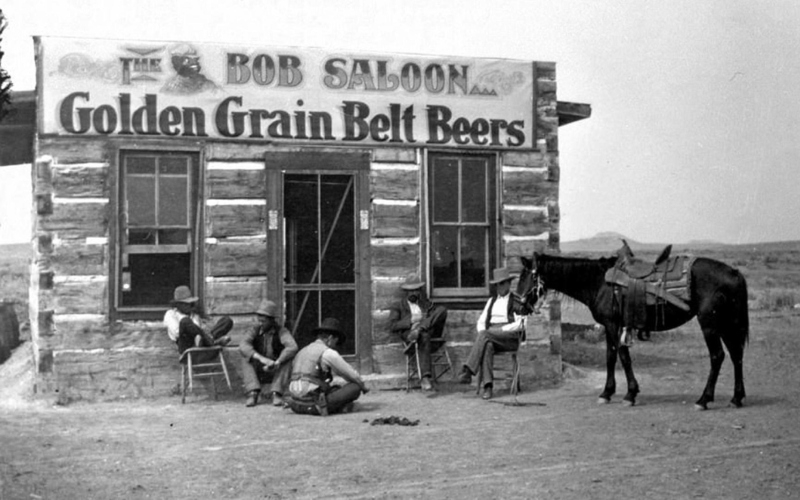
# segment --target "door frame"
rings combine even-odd
[[[308,173],[353,173],[355,182],[356,224],[355,247],[356,253],[355,280],[356,334],[356,355],[344,356],[348,362],[353,363],[362,374],[373,373],[372,338],[372,309],[370,233],[371,212],[369,172],[371,152],[363,149],[306,147],[272,147],[266,151],[264,157],[267,187],[267,296],[280,299],[274,301],[278,304],[280,317],[284,316],[284,297],[285,249],[283,215],[283,172]]]

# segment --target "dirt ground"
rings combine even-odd
[[[696,323],[668,333],[654,334],[653,341],[634,344],[634,364],[642,390],[636,407],[623,407],[624,379],[618,370],[618,393],[610,405],[596,404],[602,383],[603,344],[579,340],[565,342],[565,359],[577,366],[559,387],[524,387],[517,406],[508,405],[515,400],[503,391],[490,403],[476,397],[474,388],[448,384],[432,397],[416,391],[373,391],[359,399],[355,413],[325,418],[302,416],[267,405],[245,408],[242,400],[222,397],[217,402],[200,392],[181,406],[179,397],[113,403],[55,406],[43,401],[0,405],[0,499],[151,499],[407,498],[676,499],[680,498],[759,499],[800,498],[800,362],[800,315],[783,314],[751,318],[751,340],[745,356],[746,407],[739,409],[727,408],[733,386],[731,365],[727,360],[717,387],[717,400],[705,413],[692,409],[707,376],[708,356]],[[370,425],[376,418],[392,416],[420,420],[417,426]]]

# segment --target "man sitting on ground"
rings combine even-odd
[[[338,319],[327,318],[314,330],[316,340],[299,351],[294,361],[290,386],[289,406],[294,413],[328,416],[326,415],[350,411],[353,403],[362,393],[366,394],[369,390],[361,377],[339,354],[335,349],[336,346],[345,342],[345,333],[341,330]],[[347,383],[342,387],[330,385],[334,374],[342,377]]]
[[[421,374],[421,387],[424,392],[433,390],[431,378],[433,371],[431,354],[433,350],[431,340],[442,337],[447,316],[447,310],[444,306],[436,305],[427,298],[424,289],[425,282],[411,276],[400,288],[403,292],[404,296],[390,307],[389,327],[392,332],[398,334],[405,344],[417,342],[419,355],[419,366]]]
[[[292,368],[292,360],[299,349],[290,332],[277,321],[278,307],[273,301],[264,299],[255,313],[259,320],[259,325],[246,334],[239,347],[243,358],[242,371],[245,389],[248,394],[246,406],[251,407],[257,405],[262,383],[269,383],[273,406],[282,406],[284,402],[283,397],[288,386]]]

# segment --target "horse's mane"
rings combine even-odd
[[[598,258],[576,257],[570,257],[561,255],[543,254],[536,254],[537,267],[546,267],[548,262],[558,262],[561,264],[547,270],[551,274],[555,268],[565,274],[580,273],[592,274],[603,273],[608,269],[612,267],[616,261],[618,257],[602,257]]]

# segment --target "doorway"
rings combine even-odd
[[[338,347],[339,353],[360,366],[371,357],[371,287],[369,273],[369,212],[368,173],[368,158],[363,153],[301,152],[272,154],[267,157],[267,179],[269,186],[268,250],[270,254],[268,282],[271,297],[281,297],[286,324],[301,348],[314,340],[314,330],[325,317],[337,318],[346,334],[346,342]]]

